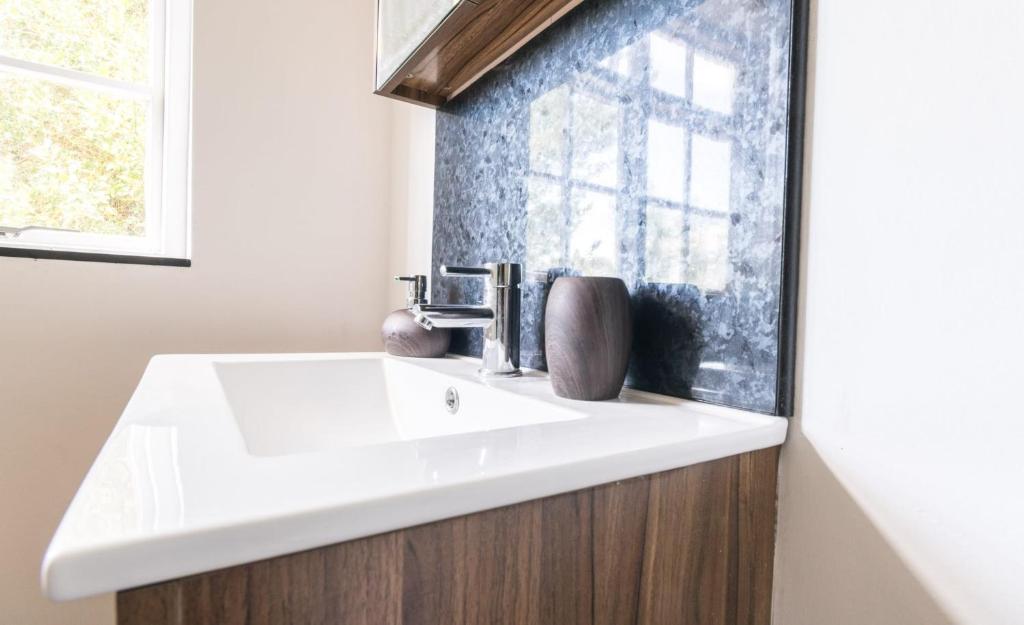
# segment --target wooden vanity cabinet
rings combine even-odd
[[[456,96],[483,75],[583,0],[378,0],[375,93],[434,108]]]
[[[118,625],[579,625],[769,625],[776,512],[777,447],[347,542],[122,592],[117,595]]]

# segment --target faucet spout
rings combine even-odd
[[[434,327],[443,328],[481,328],[489,326],[494,320],[494,310],[487,306],[455,305],[438,305],[418,304],[413,307],[414,321],[423,328],[429,330]]]
[[[519,366],[520,334],[520,319],[522,267],[519,263],[488,263],[480,267],[440,266],[440,274],[444,277],[471,277],[484,279],[484,305],[440,305],[418,304],[413,307],[414,319],[417,324],[428,330],[434,327],[443,328],[483,328],[483,346],[480,373],[485,376],[517,376],[522,374]]]

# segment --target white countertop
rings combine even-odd
[[[521,378],[481,382],[473,359],[409,360],[379,354],[163,355],[152,360],[139,386],[68,509],[44,558],[41,581],[49,598],[64,600],[119,590],[290,553],[465,514],[779,445],[786,436],[787,420],[629,390],[617,401],[577,402],[554,397],[545,375],[534,371]],[[240,428],[225,371],[236,364],[303,367],[332,366],[357,361],[387,367],[387,384],[413,388],[430,425],[448,385],[457,388],[465,398],[464,422],[438,434],[417,433],[416,414],[387,420],[390,434],[369,433],[357,442],[345,444],[340,434],[281,440],[278,449],[266,422],[253,421]],[[527,424],[509,427],[497,406],[529,415]],[[409,413],[408,397],[386,399],[395,415]],[[500,429],[467,432],[465,423],[478,419]],[[360,390],[337,390],[335,401],[347,401],[345,393],[372,392],[360,386]],[[296,453],[287,446],[312,446],[306,453]]]

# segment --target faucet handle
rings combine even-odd
[[[455,266],[441,265],[440,270],[440,275],[444,277],[488,277],[492,275],[492,269],[487,266],[476,267],[460,266]]]
[[[501,263],[487,263],[482,266],[476,267],[441,265],[439,274],[444,277],[480,277],[489,280],[494,287],[518,287],[522,281],[522,264],[503,262]]]

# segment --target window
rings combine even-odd
[[[588,70],[543,93],[530,103],[529,167],[526,194],[526,262],[533,268],[569,269],[588,275],[616,275],[650,284],[689,284],[708,292],[725,292],[730,286],[732,263],[730,256],[735,194],[749,182],[736,179],[742,173],[741,158],[754,158],[740,139],[765,118],[742,107],[749,102],[738,98],[741,80],[732,48],[745,49],[748,44],[722,43],[716,34],[669,24],[643,39],[629,43]]]
[[[596,94],[575,85],[564,85],[548,92],[530,104],[530,168],[527,185],[527,261],[530,266],[548,268],[571,267],[588,275],[617,275],[619,270],[619,245],[616,216],[616,205],[620,184],[619,159],[620,110],[613,104]],[[562,237],[567,227],[571,234]]]
[[[191,54],[191,2],[187,0],[0,0],[0,255],[189,265],[189,181]]]

